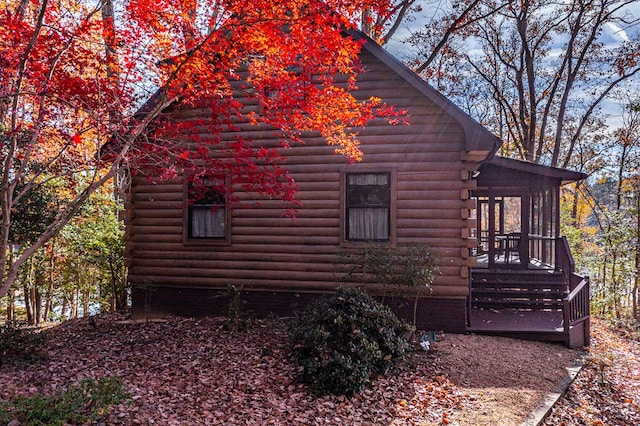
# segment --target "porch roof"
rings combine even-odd
[[[486,171],[491,170],[490,174],[499,173],[500,168],[501,169],[511,172],[523,173],[537,176],[545,180],[550,179],[559,180],[562,185],[573,182],[579,181],[587,178],[587,174],[580,172],[560,168],[503,157],[495,156],[484,163],[481,169],[481,174],[483,169]],[[499,168],[496,170],[493,168]]]

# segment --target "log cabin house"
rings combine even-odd
[[[300,187],[297,196],[302,203],[294,219],[283,217],[281,204],[267,200],[259,207],[232,210],[220,199],[188,205],[186,183],[178,180],[150,184],[141,174],[133,178],[126,202],[126,246],[134,316],[157,315],[227,315],[227,284],[242,289],[243,310],[258,315],[290,315],[318,294],[332,292],[345,283],[336,271],[337,257],[345,250],[355,250],[371,243],[396,247],[421,243],[438,257],[438,274],[430,292],[419,299],[417,317],[419,329],[482,333],[561,342],[573,347],[589,343],[589,281],[574,272],[571,254],[559,231],[559,188],[563,184],[585,178],[579,173],[495,156],[501,141],[371,40],[366,40],[360,58],[367,72],[359,76],[357,98],[381,97],[386,103],[409,111],[410,126],[393,126],[377,120],[359,132],[363,161],[349,165],[320,137],[312,137],[286,151],[286,166]],[[206,111],[174,105],[167,112],[173,121],[206,117]],[[258,127],[242,129],[256,143],[270,143]],[[358,198],[348,195],[364,192],[375,196]]]

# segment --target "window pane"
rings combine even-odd
[[[223,205],[212,210],[212,206],[192,206],[190,209],[191,224],[190,222],[190,237],[195,238],[223,238],[226,236],[225,227],[225,210]]]
[[[351,208],[349,211],[349,232],[348,239],[355,240],[387,240],[389,236],[389,210],[385,208]]]
[[[389,174],[351,174],[347,176],[347,207],[381,207],[388,208],[390,204]]]
[[[347,174],[346,198],[347,220],[347,234],[346,238],[350,240],[371,241],[375,240],[380,241],[389,239],[390,231],[390,176],[387,172],[379,174]]]

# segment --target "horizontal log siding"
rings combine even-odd
[[[368,72],[359,78],[358,98],[381,97],[385,103],[408,109],[411,125],[390,125],[378,119],[359,130],[364,156],[361,164],[350,165],[317,135],[309,135],[304,145],[296,145],[285,151],[286,165],[299,186],[298,199],[302,202],[295,219],[284,218],[281,203],[276,200],[261,200],[255,194],[237,193],[240,203],[248,205],[260,200],[261,207],[233,209],[231,224],[231,242],[227,245],[190,244],[183,241],[184,187],[180,182],[151,184],[142,177],[134,178],[127,214],[128,254],[130,262],[129,279],[133,284],[200,288],[221,287],[228,283],[243,285],[249,290],[292,290],[315,292],[334,289],[341,284],[343,266],[338,259],[338,253],[344,250],[340,245],[340,177],[342,171],[395,170],[397,178],[397,244],[420,243],[430,248],[439,258],[439,274],[433,287],[432,297],[463,298],[468,294],[468,268],[474,265],[475,259],[462,257],[466,249],[475,246],[475,241],[464,237],[465,229],[475,226],[475,221],[464,219],[464,211],[473,207],[467,192],[474,189],[472,181],[464,179],[463,170],[474,170],[478,165],[464,161],[465,136],[461,126],[384,65],[365,53],[362,58]],[[271,129],[253,127],[244,123],[237,123],[241,135],[265,146],[278,146],[279,136]],[[175,120],[196,120],[209,114],[207,109],[174,110]],[[258,106],[245,102],[250,110],[259,111]],[[207,137],[205,128],[201,128],[201,137]],[[222,134],[231,139],[239,134]]]

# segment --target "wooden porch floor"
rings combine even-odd
[[[563,316],[561,311],[522,310],[508,309],[497,310],[493,309],[478,309],[474,308],[469,311],[469,325],[467,331],[472,333],[510,337],[533,340],[558,341],[564,341]]]
[[[543,263],[537,259],[530,259],[529,263],[525,270],[553,270],[554,266]],[[518,254],[511,254],[508,262],[505,262],[505,256],[500,256],[496,258],[496,262],[499,266],[503,267],[506,265],[520,265],[520,260]],[[485,252],[484,254],[480,254],[476,257],[477,261],[475,268],[482,269],[488,269],[489,260],[488,256]]]

